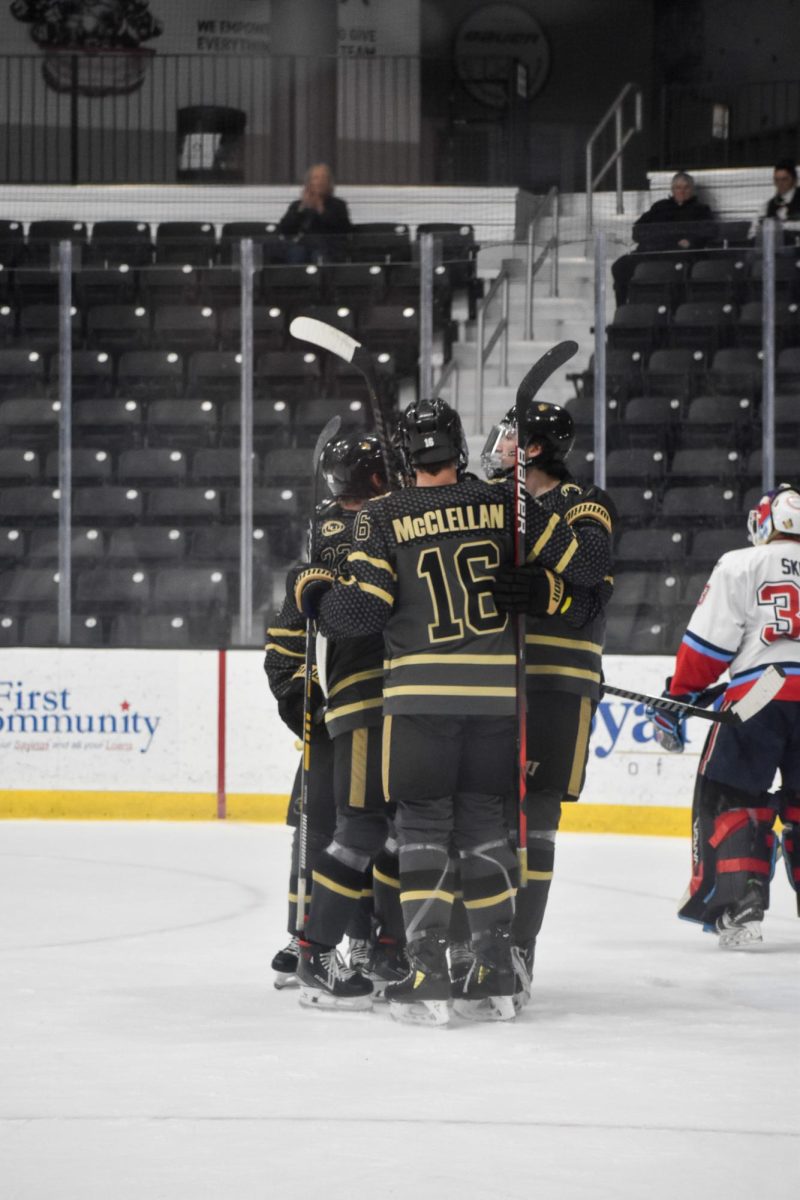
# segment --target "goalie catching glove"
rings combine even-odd
[[[333,584],[335,577],[334,572],[321,564],[313,564],[300,571],[295,578],[293,586],[295,605],[307,620],[315,620],[322,600]]]
[[[572,597],[562,578],[537,564],[519,566],[504,564],[499,569],[493,588],[495,603],[500,611],[512,613],[522,613],[535,617],[542,617],[565,613],[572,603]]]

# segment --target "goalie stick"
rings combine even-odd
[[[315,318],[297,315],[290,323],[290,332],[293,337],[310,343],[335,355],[354,366],[361,374],[366,382],[374,427],[383,459],[387,480],[391,480],[397,475],[393,470],[393,458],[384,406],[381,399],[379,382],[372,357],[363,345],[339,329]]]
[[[517,388],[515,402],[515,416],[517,431],[516,467],[514,480],[515,535],[514,542],[514,564],[521,567],[525,561],[526,509],[526,470],[524,438],[521,434],[527,406],[554,371],[566,363],[578,350],[577,342],[566,340],[552,347],[532,366]],[[527,883],[527,817],[526,806],[527,782],[530,765],[527,760],[527,742],[526,653],[525,649],[526,615],[520,612],[516,618],[516,679],[518,778],[518,811],[520,886],[525,887]]]
[[[682,718],[695,717],[722,724],[741,724],[754,716],[766,706],[780,691],[785,677],[783,671],[775,665],[770,665],[744,696],[728,709],[716,710],[662,696],[656,697],[602,683],[602,693],[637,701],[655,709],[675,714]],[[705,692],[711,703],[720,693],[716,687]]]
[[[313,671],[315,636],[314,622],[310,621],[306,624],[305,645],[303,709],[303,735],[298,833],[298,860],[296,918],[295,924],[298,934],[304,934],[307,885],[308,804],[308,791],[311,762],[311,750]],[[309,528],[309,542],[308,555],[311,562],[315,560],[315,538],[316,516],[319,499],[319,468],[321,458],[326,446],[337,436],[342,419],[336,414],[325,425],[316,442],[313,455],[312,513]]]

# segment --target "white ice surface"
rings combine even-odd
[[[0,825],[0,1191],[1,1200],[353,1200],[404,1197],[414,1200],[667,1200],[782,1200],[799,1196],[800,923],[780,864],[761,953],[724,954],[711,936],[674,918],[675,902],[686,882],[689,852],[684,841],[571,834],[561,838],[550,910],[538,953],[534,1004],[517,1023],[432,1029],[396,1026],[383,1008],[370,1013],[324,1013],[299,1010],[295,993],[273,991],[267,963],[284,936],[287,831],[275,827],[215,824],[5,822]]]

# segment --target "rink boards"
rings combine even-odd
[[[262,670],[262,651],[177,651],[6,649],[0,657],[0,807],[1,817],[202,820],[218,818],[282,822],[298,758],[298,743],[280,721]],[[687,751],[682,755],[664,755],[653,742],[651,727],[640,704],[608,696],[601,702],[594,722],[586,786],[581,803],[567,806],[563,828],[583,831],[688,835],[693,780],[707,725],[698,719],[689,724]],[[603,669],[610,684],[658,695],[673,662],[667,657],[606,656]]]

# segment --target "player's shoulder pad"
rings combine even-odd
[[[617,514],[611,497],[601,488],[592,485],[582,490],[564,514],[564,518],[570,525],[581,520],[592,520],[601,525],[611,534]]]

